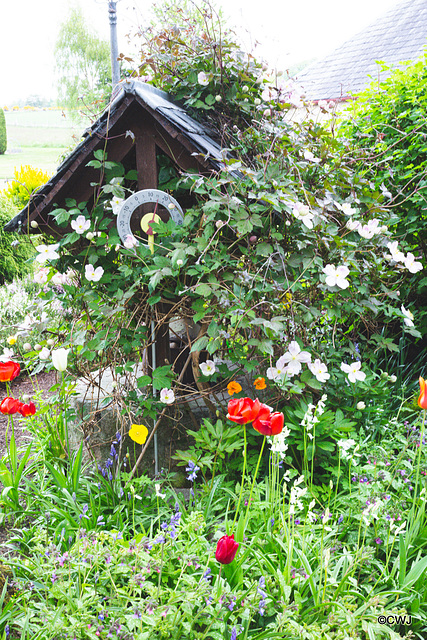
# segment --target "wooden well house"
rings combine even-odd
[[[136,169],[137,179],[132,188],[136,191],[158,188],[159,158],[166,155],[178,173],[189,171],[207,175],[221,168],[225,154],[218,143],[213,140],[207,128],[189,116],[183,108],[172,101],[166,93],[148,84],[135,80],[126,80],[117,85],[113,99],[100,117],[83,135],[82,140],[59,167],[55,175],[39,190],[34,194],[28,205],[5,226],[5,231],[27,233],[45,233],[58,238],[65,230],[56,226],[51,214],[54,208],[66,206],[67,199],[88,203],[88,210],[94,197],[94,185],[99,179],[99,170],[88,165],[97,150],[106,150],[107,160],[122,163],[126,171]],[[156,337],[156,366],[171,362],[170,341],[168,322],[160,324]],[[150,210],[147,204],[141,206],[132,217],[132,223],[140,232],[139,223],[142,216]],[[179,202],[184,211],[187,202]],[[172,356],[172,362],[178,356],[175,352]],[[175,369],[179,375],[179,361]],[[37,226],[33,229],[32,222],[37,222]]]

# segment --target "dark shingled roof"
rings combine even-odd
[[[97,121],[83,133],[82,140],[58,168],[55,174],[31,199],[29,204],[4,226],[6,232],[23,231],[39,206],[43,206],[44,199],[64,181],[68,180],[68,176],[76,165],[92,148],[94,140],[102,140],[109,126],[109,122],[114,120],[116,112],[120,114],[120,109],[125,106],[126,100],[132,97],[169,128],[193,156],[197,156],[202,165],[215,169],[224,168],[224,160],[230,156],[211,136],[211,131],[206,127],[189,116],[185,110],[171,99],[167,93],[141,81],[129,79],[121,82],[116,87],[112,100],[107,108]]]
[[[381,70],[377,60],[396,67],[402,62],[415,60],[422,55],[424,46],[427,45],[427,0],[405,0],[394,7],[364,30],[347,41],[323,59],[312,64],[297,75],[298,83],[304,88],[306,96],[309,100],[343,100],[365,89],[372,80],[384,81],[391,73]]]

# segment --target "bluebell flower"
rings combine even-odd
[[[342,515],[338,518],[337,524],[341,524],[342,521],[343,523],[344,517]]]
[[[238,633],[237,635],[237,630],[235,626],[234,626],[231,632],[230,639],[231,640],[236,640]]]
[[[195,481],[197,477],[197,472],[201,469],[197,466],[196,466],[194,462],[190,460],[187,467],[186,466],[186,470],[190,475],[186,477],[189,481],[193,482]]]
[[[261,597],[259,604],[259,613],[262,617],[264,615],[267,595],[265,591],[264,592],[265,586],[265,578],[261,575],[257,588],[257,592]]]

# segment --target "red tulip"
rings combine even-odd
[[[420,395],[418,399],[418,406],[423,409],[427,409],[427,388],[426,381],[421,377],[419,378],[420,390]]]
[[[9,361],[7,362],[0,362],[0,382],[6,382],[11,381],[19,375],[20,371],[20,366],[17,362]]]
[[[10,397],[6,397],[0,404],[0,411],[1,413],[10,415],[19,412],[22,404],[20,401]]]
[[[228,411],[227,418],[230,420],[239,424],[246,424],[255,420],[258,415],[261,405],[258,399],[254,400],[247,397],[245,398],[235,399],[231,399],[228,404]]]
[[[36,408],[34,403],[32,402],[31,402],[27,404],[22,403],[19,409],[19,413],[24,417],[27,417],[36,413]]]
[[[284,424],[284,414],[280,412],[271,413],[269,408],[266,405],[262,404],[259,414],[252,426],[257,431],[263,435],[270,436],[278,435],[282,431]]]
[[[230,564],[234,559],[240,544],[234,541],[234,534],[231,536],[225,535],[218,540],[215,556],[216,560],[222,564]]]

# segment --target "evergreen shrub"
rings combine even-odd
[[[3,195],[0,194],[0,285],[13,280],[24,276],[33,271],[32,260],[35,252],[30,238],[14,233],[4,233],[4,227],[17,212],[17,208]]]
[[[40,169],[35,168],[28,165],[23,165],[19,170],[15,168],[14,173],[14,178],[3,192],[10,201],[20,209],[26,206],[31,196],[38,188],[46,183],[50,178],[49,174]]]

